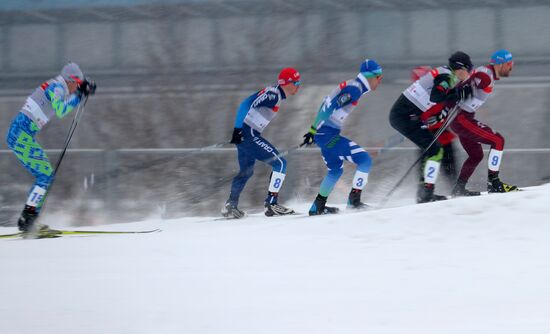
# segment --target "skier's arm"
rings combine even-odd
[[[234,124],[234,128],[236,128],[241,129],[242,127],[247,114],[250,108],[250,103],[245,103],[249,100],[247,99],[240,105],[238,110],[237,113]]]
[[[491,81],[492,81],[490,76],[486,73],[482,72],[477,72],[472,75],[472,80],[471,80],[477,89],[479,89],[483,90],[487,93],[491,93],[493,91],[490,87]]]
[[[328,95],[325,101],[321,106],[317,114],[317,116],[311,127],[310,132],[315,129],[314,134],[318,128],[333,114],[335,110],[339,109],[351,104],[356,105],[358,101],[361,96],[361,92],[358,87],[351,86],[347,86],[341,90],[340,93],[330,100]]]
[[[460,102],[459,106],[464,110],[471,112],[476,112],[485,102],[489,96],[492,92],[492,85],[491,87],[492,80],[489,74],[484,72],[475,72],[470,78],[469,82],[473,89],[472,95],[467,99]]]
[[[62,118],[71,112],[79,104],[81,99],[79,95],[75,94],[70,95],[67,100],[63,98],[65,94],[64,88],[58,84],[52,84],[47,87],[45,91],[45,95],[51,103],[52,107],[55,111],[57,117]]]
[[[444,102],[453,97],[452,95],[453,93],[452,77],[448,74],[439,74],[434,78],[434,82],[433,87],[430,94],[430,101],[436,103]]]
[[[323,103],[318,111],[317,115],[309,131],[315,135],[316,131],[326,119],[328,119],[333,112],[335,108],[334,105],[333,106],[329,100],[328,104],[327,102]]]
[[[240,105],[235,119],[233,132],[232,137],[230,141],[231,144],[238,144],[242,143],[243,139],[242,127],[247,114],[249,112],[252,99],[251,100],[251,96],[244,101]]]
[[[448,74],[440,74],[434,78],[434,85],[431,91],[430,96],[430,101],[435,103],[464,101],[465,100],[472,96],[473,92],[471,85],[468,83],[462,83],[458,85],[454,86],[452,77]]]

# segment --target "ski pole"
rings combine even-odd
[[[153,160],[149,160],[129,166],[123,167],[127,170],[125,174],[135,173],[152,166],[166,163],[174,159],[178,159],[184,157],[188,155],[202,152],[224,147],[230,143],[229,141],[225,141],[198,148],[189,149],[176,156],[172,155],[167,156],[158,158]],[[111,177],[115,177],[122,172],[121,167],[109,171],[101,177],[105,180]],[[131,152],[133,149],[122,150],[126,152]],[[134,150],[139,152],[139,149]]]
[[[82,114],[83,114],[85,106],[88,100],[88,96],[86,96],[83,103],[79,106],[75,115],[73,119],[67,135],[65,139],[64,145],[60,156],[53,171],[52,175],[55,176],[59,168],[67,150],[69,145],[77,126]],[[52,184],[53,186],[53,181],[50,187],[50,189]]]
[[[407,170],[405,173],[393,187],[382,199],[379,207],[384,207],[390,198],[397,189],[404,181],[409,174],[418,163],[423,159],[425,155],[429,150],[437,141],[440,136],[448,127],[454,119],[458,113],[459,108],[457,103],[449,113],[447,118],[442,126],[438,130],[434,135],[434,139],[430,143],[422,152],[418,158],[414,162]]]
[[[293,152],[304,146],[304,142],[290,147],[283,151],[278,154],[278,157],[284,157]],[[232,176],[224,177],[217,181],[211,188],[217,188],[226,184],[234,179],[235,175],[230,175]],[[190,201],[201,201],[206,198],[210,197],[213,193],[205,193],[196,195],[189,198]],[[166,201],[167,205],[181,199],[179,196],[183,193],[178,193],[173,196],[173,199]],[[277,157],[273,157],[267,160],[263,160],[264,163],[269,164],[277,159]],[[250,167],[253,168],[255,167]]]
[[[192,151],[188,151],[191,152],[201,152],[214,149],[216,148],[220,148],[226,145],[230,144],[230,142],[229,141],[225,141],[223,142],[218,143],[208,146],[202,147]]]
[[[64,142],[64,145],[60,156],[57,161],[52,173],[52,181],[44,195],[42,206],[42,210],[45,207],[47,196],[50,192],[55,180],[55,177],[59,169],[74,133],[81,117],[84,112],[85,108],[84,108],[88,100],[88,96],[86,96],[83,101],[78,107]]]
[[[378,146],[382,145],[382,146],[371,153],[371,158],[374,159],[378,157],[379,156],[383,155],[389,151],[394,147],[400,144],[404,141],[405,137],[401,134],[400,133],[396,133],[387,138],[383,142],[379,142]]]
[[[401,134],[394,134],[386,139],[384,142],[384,146],[380,148],[375,152],[373,154],[373,159],[384,154],[389,151],[392,147],[396,146],[402,142],[403,142],[404,138]],[[278,157],[284,157],[293,152],[301,148],[307,144],[302,143],[290,147],[283,151],[279,153]],[[222,178],[215,183],[212,187],[217,188],[224,185],[229,182],[232,181],[235,175],[230,176]],[[191,201],[197,201],[199,202],[206,198],[210,197],[213,193],[209,193],[205,194],[201,194],[193,196],[188,199]],[[173,200],[166,201],[168,204],[180,199],[179,196],[183,193],[178,193]],[[267,165],[278,158],[274,157],[264,161]]]

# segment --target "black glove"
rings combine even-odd
[[[435,115],[428,117],[425,122],[427,128],[431,128],[435,126],[439,123],[441,123],[445,122],[445,120],[448,114],[448,110],[447,109],[443,109],[441,112]]]
[[[77,90],[78,94],[85,97],[90,95],[94,95],[96,90],[96,86],[95,82],[86,78],[78,87]]]
[[[466,100],[472,96],[473,96],[473,91],[472,87],[468,84],[457,88],[457,93],[459,96],[461,101],[462,101]]]
[[[447,96],[447,100],[453,102],[457,102],[466,100],[472,96],[473,96],[473,91],[472,87],[468,84],[460,87],[456,87],[451,90]]]
[[[238,128],[234,128],[231,141],[230,142],[231,144],[235,144],[237,145],[243,142],[243,134],[242,129]]]
[[[304,140],[301,146],[307,145],[306,146],[313,144],[314,143],[315,143],[314,137],[316,133],[316,129],[313,127],[311,127],[309,131],[303,136]]]

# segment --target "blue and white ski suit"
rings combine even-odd
[[[357,167],[352,187],[356,189],[363,189],[368,180],[368,173],[370,170],[372,162],[368,153],[356,143],[340,135],[343,124],[345,120],[356,107],[360,98],[371,90],[368,82],[362,74],[359,74],[357,78],[343,82],[327,96],[322,104],[312,127],[316,129],[315,141],[320,148],[323,158],[328,169],[328,173],[321,184],[319,194],[326,197],[330,194],[336,183],[343,173],[343,164],[344,160],[355,163]]]
[[[286,98],[285,94],[280,86],[269,86],[262,90],[256,92],[243,101],[239,107],[235,121],[234,126],[243,130],[243,142],[237,145],[238,157],[240,171],[238,175],[233,179],[230,196],[228,201],[236,206],[238,205],[239,197],[247,181],[253,174],[254,164],[257,159],[272,166],[272,175],[269,187],[269,193],[278,193],[281,187],[285,177],[287,162],[279,153],[271,143],[261,136],[262,132],[277,114],[281,101]],[[271,204],[275,204],[277,200],[277,196],[269,196],[265,201]]]

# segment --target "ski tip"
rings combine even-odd
[[[0,239],[13,239],[17,238],[28,239],[36,239],[57,238],[62,236],[73,235],[81,235],[108,234],[140,234],[157,233],[162,232],[162,229],[157,229],[137,231],[119,231],[89,230],[63,230],[49,229],[49,230],[33,234],[26,234],[22,232],[7,234],[0,235]]]
[[[76,235],[91,234],[89,235],[98,234],[118,235],[121,234],[142,234],[157,233],[163,231],[160,229],[154,229],[152,230],[130,231],[119,231],[97,230],[58,230],[59,234],[62,235]]]
[[[5,239],[21,237],[24,234],[20,232],[18,233],[6,234],[0,235],[0,239]]]

